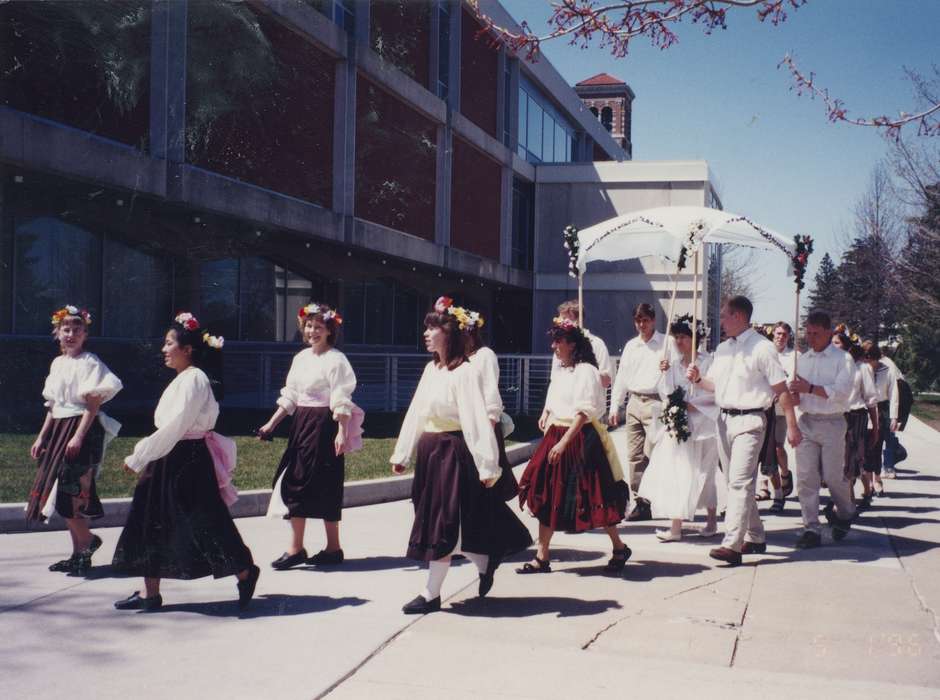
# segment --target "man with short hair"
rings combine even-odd
[[[826,514],[835,541],[841,540],[847,535],[855,512],[850,483],[844,473],[846,422],[844,417],[852,390],[854,375],[854,362],[849,354],[830,343],[833,334],[830,316],[822,311],[813,311],[806,317],[804,334],[809,350],[799,356],[798,374],[790,381],[789,388],[798,401],[798,424],[803,440],[795,449],[797,488],[803,519],[804,531],[796,542],[796,547],[802,549],[818,547],[821,543],[819,516],[819,493],[822,480],[828,487],[835,509],[827,508]]]
[[[638,492],[641,480],[648,462],[646,444],[653,417],[660,407],[658,384],[662,374],[660,367],[665,339],[664,334],[655,330],[655,311],[649,303],[641,303],[634,308],[633,318],[638,335],[625,344],[612,393],[609,422],[613,428],[619,424],[619,409],[629,393],[629,399],[626,409],[627,451],[630,485],[634,495]],[[635,507],[628,517],[629,521],[650,520],[652,516],[649,500],[637,497]]]
[[[614,374],[608,349],[603,339],[590,333],[588,329],[582,326],[581,330],[590,342],[596,358],[603,388],[607,389],[611,384]],[[577,300],[568,300],[557,306],[557,312],[559,317],[570,320],[580,326],[580,306]],[[553,355],[552,366],[552,375],[561,365],[561,361]]]
[[[718,424],[719,457],[728,478],[727,510],[725,520],[726,532],[722,546],[711,550],[709,555],[734,567],[742,562],[742,554],[766,552],[765,534],[756,503],[755,494],[758,461],[767,425],[766,411],[777,396],[786,417],[790,445],[797,446],[801,440],[791,397],[787,390],[787,378],[773,344],[752,329],[750,323],[753,306],[745,296],[735,296],[726,301],[721,310],[720,321],[727,338],[716,348],[713,361],[704,377],[694,363],[686,370],[689,380],[714,393],[716,403],[720,409]]]

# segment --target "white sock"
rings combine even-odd
[[[475,553],[466,552],[462,553],[477,566],[478,571],[481,575],[485,573],[489,562],[489,556]]]
[[[451,560],[449,556],[447,557],[429,562],[428,577],[425,589],[421,593],[425,600],[429,601],[439,597],[443,583],[447,575]]]

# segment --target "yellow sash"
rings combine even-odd
[[[458,432],[462,430],[460,423],[455,420],[448,419],[436,417],[429,417],[426,422],[424,428],[424,432],[438,433],[445,432]]]
[[[591,419],[589,423],[593,426],[599,437],[609,463],[614,481],[620,481],[624,480],[624,472],[616,450],[610,437],[606,426],[596,419]],[[561,427],[570,427],[574,423],[573,419],[563,419],[553,416],[549,424]]]

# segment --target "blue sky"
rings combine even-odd
[[[727,29],[706,37],[699,26],[688,23],[678,26],[679,43],[664,51],[652,48],[644,38],[636,39],[629,56],[618,60],[596,45],[584,51],[559,40],[543,44],[544,54],[571,84],[603,71],[625,80],[636,93],[633,116],[633,156],[635,160],[707,159],[717,181],[725,210],[743,214],[786,235],[807,233],[814,237],[816,251],[807,276],[809,283],[824,251],[839,259],[843,232],[850,230],[854,203],[865,193],[874,167],[888,152],[888,144],[874,129],[827,122],[823,102],[795,95],[789,74],[776,66],[787,51],[794,54],[802,70],[816,72],[817,82],[845,101],[852,117],[914,110],[912,87],[904,77],[903,66],[928,74],[932,64],[940,64],[940,0],[812,0],[777,27],[759,22],[753,10],[731,11]],[[793,283],[784,276],[784,263],[767,253],[755,255],[755,319],[766,321],[793,317]],[[516,20],[526,19],[535,32],[544,27],[551,10],[546,0],[500,0]]]

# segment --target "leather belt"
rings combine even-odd
[[[721,413],[733,416],[747,415],[751,414],[763,413],[768,409],[760,408],[738,409],[728,408],[722,408]]]

